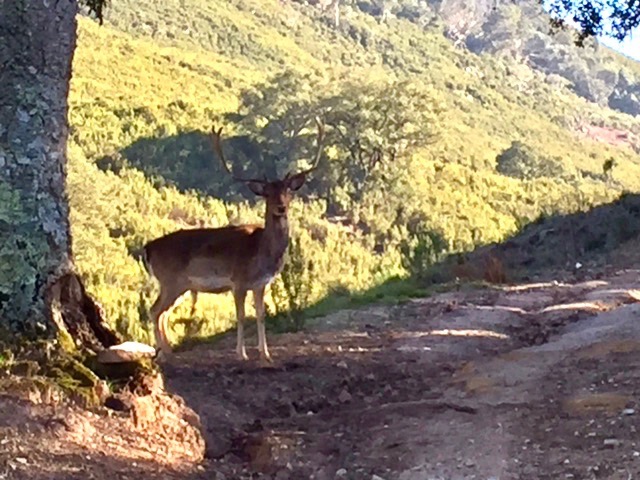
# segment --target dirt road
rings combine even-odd
[[[175,439],[152,428],[127,430],[127,418],[96,412],[92,417],[68,407],[92,432],[83,436],[55,433],[45,423],[59,413],[46,406],[17,405],[5,398],[0,420],[0,478],[176,478],[241,479],[245,478],[390,480],[467,479],[640,479],[640,409],[637,405],[640,383],[640,304],[633,289],[640,288],[640,273],[629,270],[600,280],[573,284],[556,283],[451,292],[393,307],[376,307],[339,313],[313,322],[303,334],[270,335],[274,364],[265,367],[255,360],[242,364],[233,357],[233,334],[214,345],[204,345],[178,354],[165,367],[166,385],[198,413],[206,441],[206,460],[196,465],[196,455],[176,447]],[[110,428],[114,447],[100,439],[98,450],[88,439],[103,437]],[[24,417],[18,426],[5,419],[9,406],[15,410],[10,418]],[[154,434],[162,446],[154,451]]]

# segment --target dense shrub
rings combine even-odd
[[[496,161],[497,162],[496,169],[501,174],[524,180],[531,180],[537,178],[564,179],[572,179],[576,176],[560,159],[547,157],[538,153],[531,148],[519,141],[514,141],[509,148],[505,150],[497,156]]]
[[[404,267],[412,277],[423,281],[429,274],[433,266],[443,259],[444,255],[448,250],[448,246],[445,240],[437,233],[429,229],[425,226],[421,224],[416,231],[410,234],[408,238],[402,241],[400,247],[403,256],[402,261]]]

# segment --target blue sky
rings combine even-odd
[[[603,36],[599,39],[601,43],[629,57],[640,61],[640,27],[636,27],[631,33],[624,42],[619,42],[611,37]],[[550,5],[554,3],[558,4],[557,0],[543,0],[543,8],[549,12]],[[570,16],[564,18],[568,25],[575,25]],[[607,25],[607,20],[605,17],[605,25]]]
[[[638,28],[623,42],[619,42],[611,38],[600,38],[601,43],[630,57],[640,61],[640,28]]]

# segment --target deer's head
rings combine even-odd
[[[250,190],[255,194],[265,198],[267,209],[267,217],[271,217],[275,219],[287,219],[288,211],[293,192],[297,191],[304,185],[307,175],[317,168],[322,152],[322,142],[324,135],[324,127],[320,120],[316,118],[317,128],[318,126],[317,152],[312,166],[308,169],[298,173],[288,172],[284,178],[271,181],[265,179],[247,178],[239,177],[232,173],[224,157],[221,145],[221,136],[222,128],[216,129],[212,128],[212,138],[214,150],[217,154],[225,169],[233,178],[234,180],[245,183]]]

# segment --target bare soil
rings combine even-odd
[[[51,479],[56,478],[333,479],[400,480],[455,479],[640,479],[640,405],[640,330],[640,272],[627,270],[610,273],[596,280],[562,283],[554,282],[449,292],[394,307],[382,306],[342,312],[315,321],[302,333],[269,336],[274,363],[260,364],[255,348],[248,351],[253,360],[242,364],[235,359],[233,333],[212,345],[202,345],[175,355],[164,367],[167,389],[184,400],[169,395],[151,405],[155,414],[139,416],[102,410],[92,412],[16,396],[0,397],[0,478]],[[207,445],[193,431],[200,427]]]

